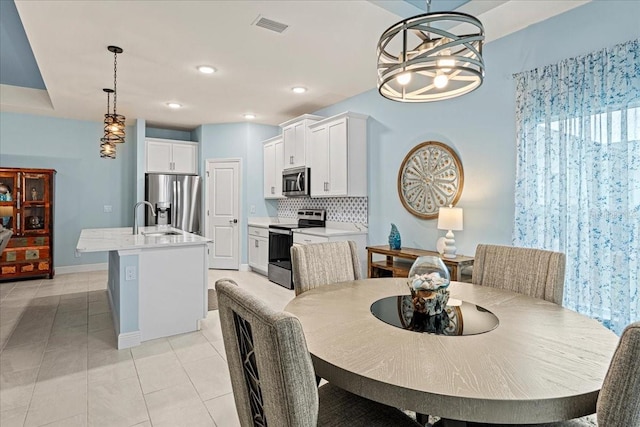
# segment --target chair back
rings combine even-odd
[[[13,231],[9,229],[0,229],[0,254],[2,254],[3,250],[6,248],[13,233]]]
[[[597,401],[597,419],[599,427],[621,427],[640,426],[640,321],[628,326],[624,331],[612,359]]]
[[[300,322],[296,317],[289,313],[275,311],[248,291],[228,281],[217,281],[216,285],[221,325],[235,402],[240,422],[243,427],[254,426],[315,427],[317,423],[319,403],[314,370]]]
[[[322,285],[361,279],[360,263],[355,242],[351,241],[340,241],[302,245],[292,245],[291,250],[291,255],[294,290],[297,295]]]
[[[471,283],[509,290],[549,301],[561,305],[563,296],[565,265],[566,259],[563,253],[537,249],[479,244],[476,249]]]

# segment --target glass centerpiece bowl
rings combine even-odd
[[[449,299],[449,292],[447,288],[450,283],[450,273],[440,257],[432,256],[424,256],[416,259],[409,272],[408,285],[411,292],[413,306],[415,311],[429,315],[434,315],[439,314],[444,310]]]

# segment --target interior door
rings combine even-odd
[[[240,177],[241,166],[240,159],[226,159],[222,160],[207,160],[207,213],[208,223],[206,236],[214,240],[209,252],[209,268],[218,269],[239,269],[240,255],[240,190],[241,186]]]

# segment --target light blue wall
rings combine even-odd
[[[262,217],[269,216],[277,216],[277,202],[263,199],[263,155],[262,142],[280,133],[280,127],[248,123],[231,123],[227,124],[203,125],[195,131],[201,144],[201,174],[205,177],[206,161],[210,159],[242,158],[242,202],[243,217],[240,225],[241,235],[241,263],[247,263],[246,243],[247,239],[247,217],[252,216]],[[255,213],[249,213],[252,206],[255,206]]]
[[[187,131],[168,129],[157,128],[151,127],[146,127],[146,137],[178,140],[187,141],[193,141],[191,131]]]
[[[370,115],[368,126],[369,142],[369,208],[370,244],[386,244],[391,222],[397,224],[404,246],[434,249],[436,239],[445,233],[436,229],[437,220],[423,220],[409,214],[402,206],[397,193],[397,173],[404,157],[411,148],[423,141],[434,140],[444,142],[456,150],[462,162],[465,175],[464,190],[457,206],[464,207],[464,231],[455,232],[458,253],[473,255],[477,243],[511,244],[514,209],[514,186],[516,157],[515,134],[515,90],[512,74],[599,49],[640,36],[640,2],[612,2],[596,1],[485,45],[486,78],[483,85],[473,93],[452,100],[423,104],[403,104],[384,99],[374,89],[314,113],[328,116],[349,110]]]
[[[135,156],[135,137],[130,138],[132,128],[127,128],[127,143],[118,146],[116,160],[101,159],[99,155],[99,140],[103,135],[103,123],[10,113],[0,113],[0,165],[8,167],[27,167],[56,169],[54,244],[54,267],[103,262],[107,262],[106,254],[83,254],[80,259],[75,257],[75,249],[81,228],[121,227],[132,223],[130,212],[133,205]],[[103,213],[103,205],[112,205],[112,213]]]

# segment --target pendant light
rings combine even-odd
[[[109,88],[104,88],[103,91],[107,93],[107,114],[105,114],[105,136],[99,140],[101,141],[100,148],[100,154],[101,158],[114,159],[116,158],[116,149],[115,142],[112,141],[109,134],[108,129],[107,121],[109,116],[110,106],[110,97],[111,93],[114,93],[114,90]]]
[[[482,46],[485,38],[483,25],[478,19],[468,14],[457,12],[431,12],[431,0],[427,0],[427,13],[412,17],[401,21],[388,28],[381,36],[377,48],[378,90],[381,95],[389,99],[401,102],[432,102],[456,97],[473,91],[482,84],[484,76],[484,62],[482,56]]]
[[[114,89],[103,89],[107,94],[107,112],[104,117],[104,136],[101,140],[100,151],[100,155],[104,158],[115,159],[115,144],[125,142],[125,116],[117,114],[117,54],[122,53],[123,49],[116,46],[108,46],[108,50],[114,54]],[[114,106],[113,113],[110,112],[110,94],[113,93],[114,101]]]

